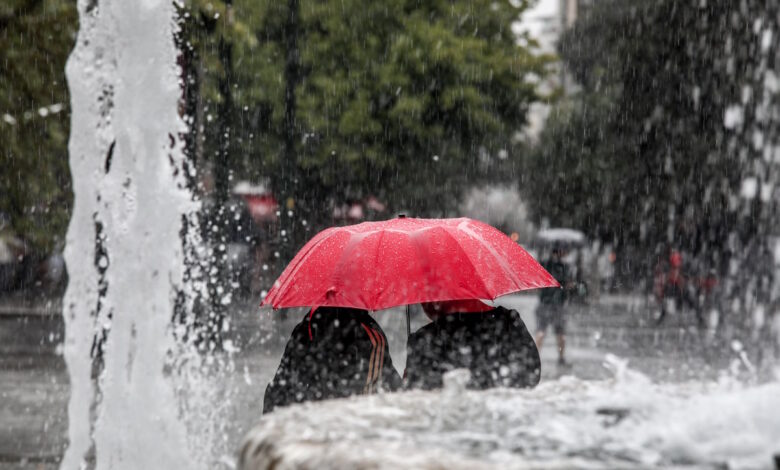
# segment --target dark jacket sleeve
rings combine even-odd
[[[418,336],[414,333],[408,336],[406,351],[407,352],[405,369],[403,375],[404,388],[409,389],[416,388],[420,380],[420,374],[421,370],[420,357],[418,349]]]
[[[534,387],[539,383],[541,375],[541,360],[534,339],[517,311],[513,310],[510,311],[513,333],[514,343],[513,347],[514,355],[512,362],[516,365],[513,376],[513,386],[520,387]]]
[[[435,325],[431,323],[423,327],[408,337],[406,365],[404,376],[404,388],[409,389],[423,389],[428,390],[442,387],[442,372],[440,364],[444,352],[435,347],[438,343],[434,341]]]
[[[263,406],[263,413],[271,412],[275,407],[286,406],[297,401],[296,396],[303,397],[306,391],[301,389],[307,385],[298,377],[301,366],[300,362],[304,352],[309,346],[306,342],[310,341],[308,334],[308,323],[304,321],[296,326],[286,346],[278,368],[273,378],[266,388]]]

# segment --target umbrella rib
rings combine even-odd
[[[502,266],[506,272],[510,274],[513,282],[518,290],[522,290],[522,284],[518,276],[507,262],[501,257],[498,254],[493,247],[486,243],[469,227],[463,226],[467,223],[462,223],[457,226],[457,229],[462,231],[478,242],[491,254],[498,264]]]
[[[339,256],[338,260],[334,263],[333,276],[334,285],[339,283],[337,282],[340,278],[340,270],[343,265],[350,261],[351,254],[363,240],[372,234],[372,232],[364,232],[360,233],[356,232],[350,232],[351,235],[346,245]]]
[[[322,233],[321,239],[316,241],[313,240],[306,252],[302,254],[294,266],[288,266],[290,271],[284,282],[280,284],[276,290],[274,297],[278,296],[291,283],[294,276],[303,264],[315,247],[322,243],[329,238],[333,232],[327,231]],[[271,296],[267,296],[265,302]]]
[[[473,269],[476,277],[479,281],[481,285],[483,292],[489,293],[484,281],[479,274],[478,270],[465,249],[461,246],[457,239],[446,229],[442,229],[446,235],[452,239],[455,244],[458,250],[464,255],[466,259]],[[458,299],[448,299],[451,300],[460,300]]]

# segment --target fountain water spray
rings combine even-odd
[[[183,157],[181,134],[187,130],[178,112],[181,91],[174,40],[175,12],[173,3],[165,0],[120,1],[116,0],[79,0],[80,29],[76,46],[66,65],[73,113],[69,149],[75,201],[65,252],[70,281],[65,299],[66,338],[64,352],[70,376],[69,445],[60,468],[194,468],[186,446],[186,432],[171,380],[164,372],[174,346],[170,329],[175,289],[182,279],[184,259],[180,235],[182,216],[194,210],[191,194],[186,189],[181,169]],[[92,386],[94,339],[107,332],[102,354],[103,366],[97,387]]]

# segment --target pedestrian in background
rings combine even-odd
[[[536,312],[537,325],[535,339],[537,348],[541,351],[547,328],[551,326],[556,336],[559,355],[558,365],[565,368],[569,365],[565,359],[565,310],[566,290],[570,283],[570,275],[567,267],[563,260],[565,249],[559,246],[553,246],[550,257],[541,263],[544,268],[558,281],[560,287],[541,289],[539,303]]]

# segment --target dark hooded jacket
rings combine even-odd
[[[345,397],[357,394],[371,394],[382,388],[386,390],[397,390],[401,385],[401,379],[394,367],[389,353],[386,336],[376,321],[365,310],[327,307],[321,307],[312,314],[308,313],[294,329],[285,349],[277,372],[265,391],[263,412],[267,413],[278,407],[306,401]]]
[[[434,389],[442,387],[442,375],[449,370],[464,368],[471,370],[471,377],[468,387],[474,389],[483,389],[500,386],[511,387],[532,387],[539,383],[541,370],[540,357],[534,341],[517,311],[498,307],[487,312],[446,314],[412,334],[408,341],[407,351],[406,384],[408,388]]]
[[[566,299],[566,294],[565,287],[569,281],[569,272],[565,263],[559,259],[550,258],[542,262],[542,266],[554,277],[561,287],[556,287],[544,288],[540,290],[540,304],[562,306]]]

